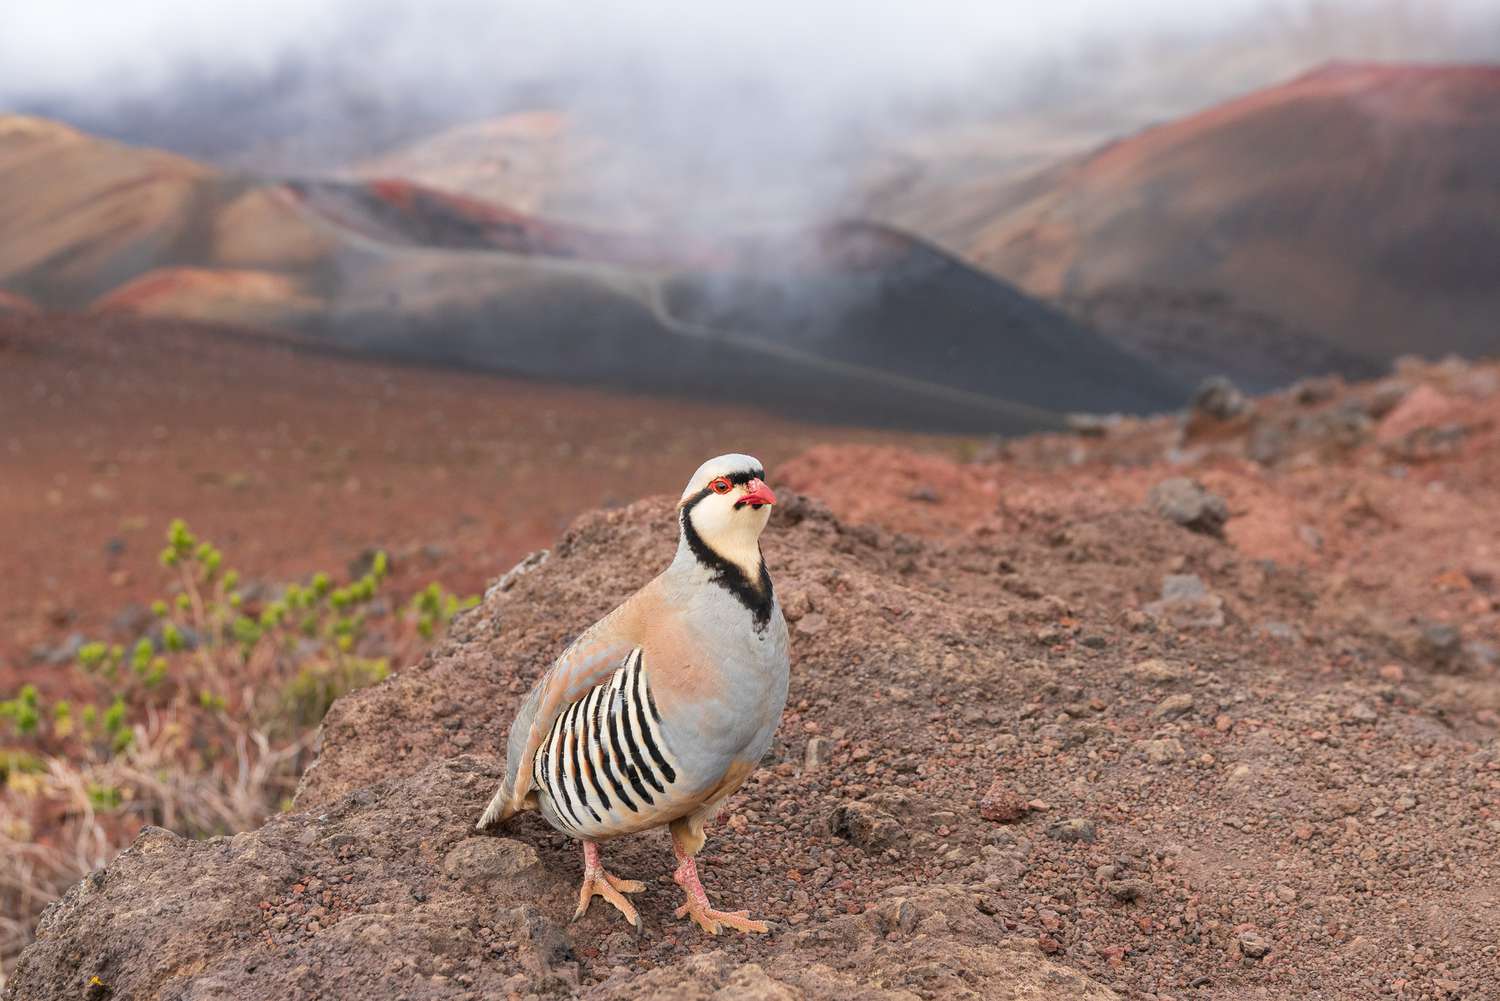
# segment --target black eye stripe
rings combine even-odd
[[[765,476],[763,468],[749,471],[722,475],[714,477],[709,484],[720,479],[728,479],[732,484],[744,485],[753,479],[764,480]],[[715,493],[711,485],[702,488],[694,495],[682,502],[682,509],[690,509],[706,497]]]

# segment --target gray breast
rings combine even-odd
[[[715,785],[736,760],[757,761],[769,747],[785,704],[788,682],[788,649],[786,624],[777,604],[763,628],[752,628],[747,613],[724,597],[721,589],[713,588],[689,610],[689,620],[699,635],[704,667],[714,672],[715,680],[693,704],[691,713],[668,714],[664,727],[666,742],[679,754],[688,782]]]

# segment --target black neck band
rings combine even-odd
[[[699,563],[710,571],[712,582],[725,588],[750,611],[757,630],[764,628],[769,620],[774,599],[772,583],[763,559],[758,560],[758,574],[754,580],[740,567],[720,554],[705,542],[694,526],[690,514],[693,507],[712,492],[705,489],[683,505],[679,518],[683,537]]]

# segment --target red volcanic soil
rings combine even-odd
[[[397,178],[375,178],[357,185],[340,182],[289,182],[284,190],[311,212],[321,214],[344,227],[387,242],[488,249],[506,253],[570,259],[635,268],[723,271],[746,267],[759,267],[855,270],[886,268],[909,257],[917,241],[885,225],[851,220],[798,230],[786,227],[760,236],[750,231],[711,240],[683,232],[640,232],[605,229],[541,218],[508,207]]]
[[[260,320],[269,325],[311,312],[324,304],[304,291],[302,281],[296,277],[267,271],[178,267],[157,268],[117,287],[91,304],[92,312],[120,311],[194,320],[245,323]]]
[[[37,313],[37,307],[28,299],[20,295],[0,289],[0,311],[7,311],[27,313]]]
[[[1066,1001],[1494,998],[1500,894],[1500,533],[1491,514],[1500,483],[1500,366],[1403,366],[1397,378],[1355,387],[1324,381],[1254,403],[1217,392],[1184,419],[1089,427],[1090,436],[1026,438],[962,466],[891,448],[826,447],[776,470],[783,493],[763,543],[789,623],[793,660],[786,710],[769,753],[725,806],[701,857],[711,896],[768,921],[767,934],[707,937],[681,922],[665,833],[618,839],[604,849],[612,871],[641,881],[639,931],[597,903],[576,921],[578,845],[529,813],[490,833],[472,827],[503,773],[504,727],[555,651],[671,559],[674,492],[580,517],[531,571],[489,594],[430,655],[332,706],[294,804],[258,830],[204,844],[156,830],[54,906],[12,980],[15,998],[67,997],[85,970],[104,970],[114,996],[308,997],[404,996],[416,1001],[519,997],[985,1001],[1006,997]],[[1179,481],[1164,505],[1145,501],[1150,485],[1188,475],[1223,496],[1223,509]]]
[[[1133,136],[1017,184],[996,199],[986,226],[963,241],[970,256],[1037,294],[1086,296],[1120,288],[1209,290],[1373,359],[1412,351],[1481,353],[1495,350],[1493,318],[1500,305],[1500,207],[1487,180],[1500,153],[1500,67],[1337,65]]]
[[[0,690],[29,665],[33,648],[57,649],[71,635],[100,636],[116,613],[155,598],[162,583],[155,557],[169,519],[183,516],[250,579],[277,582],[325,568],[337,576],[367,547],[384,547],[395,557],[398,594],[437,578],[454,590],[474,593],[532,549],[548,545],[580,510],[675,490],[703,458],[729,450],[751,451],[772,467],[816,440],[918,440],[902,436],[809,427],[723,402],[674,402],[346,358],[199,325],[110,315],[28,316],[0,312],[0,669]]]
[[[1189,476],[1226,502],[1228,517],[1222,532],[1229,546],[1245,559],[1320,575],[1327,585],[1318,602],[1319,616],[1340,626],[1406,643],[1423,622],[1451,624],[1495,666],[1500,666],[1500,524],[1493,515],[1500,492],[1500,364],[1404,364],[1397,375],[1379,382],[1349,386],[1324,379],[1250,402],[1245,412],[1227,421],[1207,415],[1120,421],[1098,436],[1042,435],[1010,442],[969,464],[878,446],[813,448],[784,467],[780,474],[787,486],[825,497],[838,515],[901,533],[950,541],[1049,536],[1070,520],[1094,518],[1125,507],[1152,507],[1151,489],[1166,479]]]
[[[490,249],[510,253],[579,259],[637,267],[669,267],[716,259],[710,249],[685,246],[683,239],[598,229],[543,219],[464,195],[441,191],[400,178],[375,178],[361,185],[378,204],[371,219],[332,210],[320,193],[329,191],[328,185],[293,183],[288,189],[315,211],[326,211],[341,223],[376,236],[406,235],[415,242],[434,245],[476,243]]]

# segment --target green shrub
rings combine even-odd
[[[151,603],[156,640],[144,636],[128,648],[96,641],[83,644],[76,655],[80,673],[92,682],[95,698],[43,707],[36,687],[28,685],[0,704],[0,716],[18,736],[58,742],[78,741],[109,756],[131,748],[135,727],[147,712],[228,716],[257,730],[292,737],[317,724],[337,696],[387,677],[391,660],[416,655],[416,647],[444,633],[456,615],[478,603],[478,597],[461,598],[434,582],[399,605],[399,615],[381,615],[378,629],[372,628],[371,608],[390,572],[387,554],[375,552],[364,575],[340,585],[325,571],[269,591],[274,596],[250,608],[240,590],[241,574],[226,566],[222,551],[178,519],[171,522],[158,560],[169,576],[171,591]],[[224,741],[221,725],[187,725],[201,746]]]
[[[281,692],[282,715],[285,720],[303,727],[315,726],[323,717],[336,699],[347,692],[381,682],[389,675],[389,663],[384,659],[347,657],[335,662],[312,664],[305,667],[286,683]]]
[[[9,719],[18,734],[27,735],[36,731],[41,720],[38,691],[31,683],[22,686],[17,695],[7,701],[0,701],[0,719]]]
[[[89,783],[87,787],[87,794],[90,805],[96,812],[105,813],[117,810],[122,806],[125,797],[123,791],[116,787],[112,786]]]
[[[46,765],[42,758],[22,750],[13,748],[0,749],[0,784],[7,782],[11,775],[36,774],[45,771]]]
[[[51,699],[32,684],[0,697],[0,739],[19,746],[0,748],[0,793],[8,810],[0,827],[0,933],[8,908],[30,915],[128,843],[141,823],[157,823],[196,837],[246,830],[289,804],[301,772],[309,760],[314,729],[339,695],[385,679],[392,663],[409,662],[474,599],[461,599],[434,584],[402,602],[381,594],[391,568],[385,553],[375,553],[365,574],[345,582],[323,572],[278,588],[250,591],[219,549],[176,520],[158,557],[168,584],[151,605],[151,636],[128,644],[82,643],[72,675],[56,680],[70,697]],[[14,946],[0,934],[0,965],[11,961]]]

